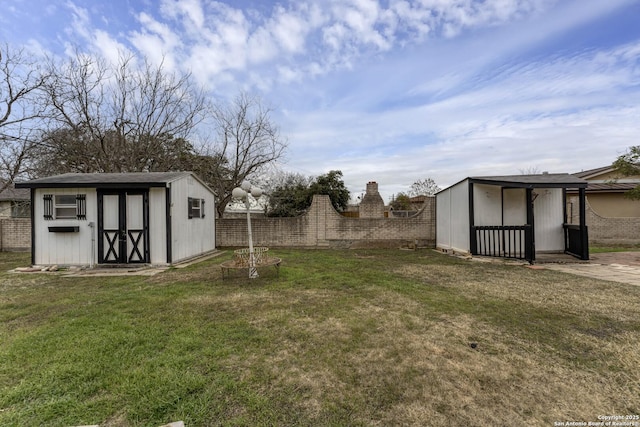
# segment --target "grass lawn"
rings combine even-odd
[[[633,252],[640,251],[640,245],[616,245],[614,246],[590,246],[589,252],[593,254],[599,253],[618,252],[629,252],[629,251]]]
[[[640,415],[640,287],[583,278],[548,270],[532,270],[523,266],[465,261],[428,250],[273,250],[284,260],[279,277],[267,270],[255,281],[237,275],[222,282],[219,263],[230,258],[230,253],[183,269],[172,269],[152,277],[62,277],[58,274],[5,274],[9,268],[28,265],[28,254],[0,254],[0,426],[68,426],[90,424],[105,426],[155,426],[182,419],[187,426],[230,425],[306,425],[551,426],[560,421],[598,421],[598,415]]]

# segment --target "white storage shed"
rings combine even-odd
[[[215,249],[215,201],[213,191],[191,172],[142,172],[138,173],[71,173],[37,179],[17,184],[16,188],[29,188],[31,192],[32,242],[32,265],[78,265],[113,264],[120,265],[141,264],[168,265],[207,253]]]
[[[569,253],[581,259],[589,259],[587,228],[585,222],[585,195],[586,181],[569,174],[545,174],[532,175],[469,177],[436,194],[436,245],[438,249],[470,254],[525,259],[531,262],[535,260],[536,253]],[[566,190],[570,188],[579,190],[580,210],[580,225],[566,224]]]

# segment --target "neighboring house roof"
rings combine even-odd
[[[111,188],[135,188],[166,187],[168,183],[172,182],[187,176],[192,176],[206,186],[196,175],[191,172],[136,172],[132,173],[69,173],[36,179],[26,182],[16,184],[16,188],[85,188],[90,187]]]
[[[587,188],[587,192],[626,192],[633,189],[640,184],[639,182],[633,183],[589,183]]]
[[[609,166],[602,167],[583,171],[575,173],[573,173],[574,176],[588,180],[591,178],[608,173],[615,171],[613,167],[609,165]]]
[[[17,188],[8,188],[0,193],[0,201],[30,201],[30,190],[22,188],[15,189]]]
[[[617,170],[610,165],[603,167],[597,168],[574,173],[573,175],[584,179],[588,181],[588,186],[586,191],[590,193],[599,192],[624,193],[634,188],[640,184],[640,179],[637,177],[628,177],[612,178],[612,176],[619,176],[613,173]]]

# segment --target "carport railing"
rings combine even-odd
[[[588,231],[586,225],[583,231],[579,225],[571,224],[563,224],[565,241],[565,252],[584,260],[589,259],[588,242]]]
[[[535,252],[533,248],[533,238],[532,227],[529,225],[521,225],[519,226],[472,226],[472,236],[475,238],[471,245],[472,254],[475,255],[522,259],[532,262],[535,258]]]

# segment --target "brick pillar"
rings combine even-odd
[[[310,225],[312,228],[312,232],[315,236],[315,245],[323,247],[329,245],[327,238],[327,226],[328,228],[327,220],[328,212],[334,210],[328,195],[314,195],[312,201],[311,207],[307,214],[310,216],[311,221]]]

